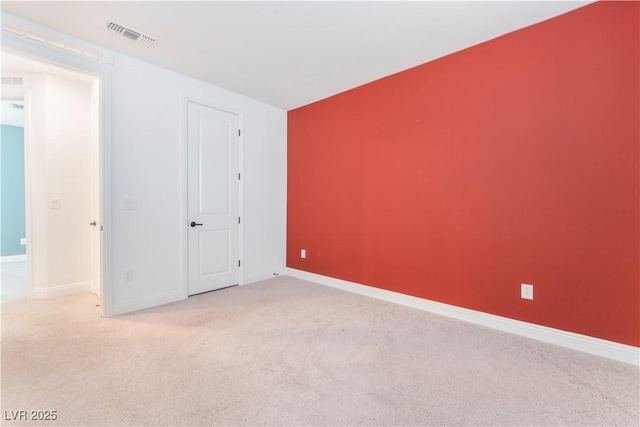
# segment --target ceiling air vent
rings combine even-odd
[[[7,76],[3,75],[2,77],[1,75],[1,84],[4,86],[23,86],[23,79],[22,77],[12,76]]]
[[[112,21],[106,21],[105,24],[107,30],[121,35],[124,37],[128,38],[141,44],[150,47],[154,45],[156,41],[156,38],[142,33],[138,31]]]

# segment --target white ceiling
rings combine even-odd
[[[304,105],[513,31],[564,13],[590,3],[583,1],[344,1],[277,1],[255,2],[233,1],[138,1],[15,2],[2,0],[2,10],[108,48],[288,110]],[[151,49],[103,29],[107,18],[157,38],[158,42]]]

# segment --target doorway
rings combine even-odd
[[[8,96],[3,93],[1,104],[2,113],[0,127],[0,173],[1,193],[0,232],[1,239],[0,246],[1,278],[0,276],[0,300],[4,302],[22,299],[27,296],[26,267],[25,209],[24,138],[24,101],[22,95]]]
[[[6,92],[20,92],[24,95],[25,129],[25,188],[26,296],[32,298],[47,298],[83,292],[92,292],[101,298],[102,276],[102,239],[100,119],[100,83],[97,77],[60,66],[19,55],[2,51],[3,97]],[[4,83],[17,81],[21,84],[6,87]]]

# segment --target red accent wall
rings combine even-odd
[[[592,5],[289,112],[288,117],[288,212],[287,263],[289,267],[639,347],[640,230],[639,119],[640,5],[636,2],[605,2]],[[520,283],[534,284],[534,301],[520,299]],[[299,258],[304,247],[308,258]]]

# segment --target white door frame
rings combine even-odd
[[[54,65],[77,70],[95,77],[99,80],[100,90],[100,111],[99,154],[101,158],[100,165],[100,198],[102,225],[103,229],[101,235],[101,317],[111,317],[113,313],[112,301],[111,268],[111,201],[110,197],[111,177],[110,139],[111,135],[111,89],[111,71],[108,66],[99,61],[77,55],[3,31],[2,36],[2,50],[8,52],[32,58],[39,61],[50,63]],[[29,241],[27,241],[27,264],[30,269],[33,262],[30,258]],[[25,116],[25,147],[27,147],[29,132],[27,126],[27,120]],[[26,213],[27,227],[30,227],[31,212],[27,206]],[[27,289],[31,289],[30,279],[32,275],[27,271]],[[25,95],[25,111],[28,107],[28,87]],[[27,239],[30,234],[27,228]]]
[[[224,106],[218,105],[215,101],[196,95],[181,93],[181,108],[182,112],[181,131],[182,137],[181,162],[182,168],[181,179],[182,177],[181,200],[182,206],[180,218],[180,224],[182,235],[182,247],[181,274],[183,283],[182,290],[183,298],[188,298],[189,294],[188,283],[188,197],[188,104],[193,103],[232,114],[238,116],[240,133],[239,140],[239,170],[241,177],[239,184],[239,216],[244,219],[244,204],[243,200],[244,188],[244,139],[243,113],[235,109]],[[239,256],[241,263],[239,269],[239,285],[244,285],[244,252],[243,237],[244,221],[240,221],[238,232],[239,246]]]

